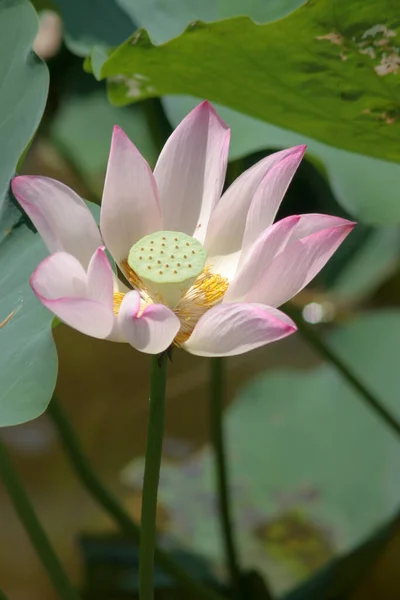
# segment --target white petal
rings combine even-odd
[[[59,318],[68,325],[87,335],[99,338],[105,338],[110,334],[114,324],[114,316],[112,310],[88,297],[87,290],[86,274],[78,260],[67,254],[63,252],[51,255],[42,261],[32,275],[30,281],[32,289],[41,302]]]
[[[242,252],[246,253],[253,243],[262,232],[273,223],[277,212],[288,187],[303,157],[306,147],[304,146],[299,146],[290,154],[286,156],[271,168],[258,187],[251,202],[250,208],[247,217],[242,247]]]
[[[182,346],[190,353],[202,356],[230,356],[244,353],[266,344],[283,338],[296,331],[296,327],[289,317],[276,309],[259,304],[233,303],[216,305],[201,317],[188,341]]]
[[[93,299],[103,304],[112,310],[113,309],[114,275],[110,263],[105,252],[105,247],[100,247],[94,254],[89,264],[87,275],[88,295]]]
[[[281,220],[267,228],[258,238],[251,247],[240,266],[224,297],[224,302],[233,302],[243,300],[247,294],[259,280],[265,270],[277,254],[283,249],[300,219],[300,216],[291,216]]]
[[[230,130],[208,102],[203,102],[188,114],[168,139],[161,153],[154,171],[159,191],[165,230],[180,231],[192,236],[195,232],[198,239],[203,241],[212,208],[220,196],[224,184],[230,137]]]
[[[86,269],[95,250],[102,245],[100,234],[95,221],[86,205],[78,195],[62,183],[47,177],[27,176],[20,176],[13,179],[12,188],[14,195],[33,223],[51,253],[64,251],[76,257]]]
[[[118,316],[118,323],[123,334],[128,343],[138,350],[151,354],[157,354],[167,349],[172,343],[180,328],[180,322],[178,318],[167,306],[160,304],[153,304],[145,308],[140,315],[140,297],[137,291],[132,291],[127,294],[122,301]]]
[[[222,196],[211,215],[204,244],[210,255],[223,255],[238,251],[242,246],[243,236],[250,205],[257,188],[266,175],[275,165],[288,156],[300,151],[300,146],[275,153],[265,158],[239,176]]]
[[[156,182],[149,166],[138,150],[122,130],[118,126],[114,127],[101,207],[100,227],[105,244],[117,262],[127,258],[131,247],[140,239],[146,235],[163,229]]]
[[[263,272],[260,278],[246,296],[246,302],[260,302],[267,303],[272,306],[279,306],[293,297],[300,291],[316,276],[353,228],[355,224],[342,219],[340,225],[314,233],[293,243],[289,243],[284,250],[280,252]]]

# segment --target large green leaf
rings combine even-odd
[[[21,213],[11,201],[7,200],[0,214],[1,233],[0,250],[0,288],[2,292],[0,300],[0,320],[6,320],[0,331],[0,353],[2,358],[0,364],[0,426],[13,425],[28,421],[40,415],[46,408],[54,389],[57,375],[57,354],[51,333],[52,316],[34,296],[29,285],[29,277],[37,265],[47,253],[39,235],[28,226]]]
[[[0,299],[0,317],[2,324],[0,331],[0,378],[1,382],[0,395],[0,426],[14,425],[34,419],[46,409],[53,393],[56,381],[58,364],[56,348],[52,336],[52,327],[53,315],[35,297],[29,285],[30,276],[38,264],[48,253],[39,235],[11,197],[8,197],[0,213],[0,288],[2,292]],[[99,207],[91,203],[87,203],[95,218],[99,219]]]
[[[400,161],[398,142],[400,126],[397,98],[399,90],[397,71],[399,57],[395,37],[400,29],[395,8],[389,0],[378,3],[374,0],[312,0],[283,19],[260,26],[244,16],[209,24],[194,21],[180,37],[158,46],[152,44],[145,29],[137,32],[107,58],[103,51],[92,52],[92,67],[97,78],[109,78],[109,95],[112,102],[122,105],[144,98],[174,93],[202,96],[277,125],[296,131],[337,147],[393,161]]]
[[[400,221],[400,166],[392,163],[340,150],[294,132],[286,130],[250,117],[223,106],[216,105],[215,108],[232,129],[230,159],[233,160],[254,152],[268,148],[284,148],[304,143],[308,145],[307,156],[316,158],[323,163],[329,181],[338,202],[357,219],[369,224],[390,224]],[[184,96],[167,96],[162,100],[171,123],[175,128],[182,119],[201,99]]]
[[[48,71],[45,65],[31,50],[33,40],[37,31],[37,18],[34,9],[27,0],[0,0],[0,207],[7,189],[9,181],[15,169],[20,156],[28,144],[36,129],[42,116],[47,96],[48,84]]]
[[[268,578],[275,592],[282,592],[310,575],[326,561],[355,547],[392,516],[399,504],[400,482],[397,476],[400,466],[399,443],[395,436],[332,367],[324,365],[312,370],[284,369],[262,375],[244,387],[225,414],[225,428],[229,445],[230,467],[236,527],[244,566],[258,566]],[[162,469],[160,498],[169,516],[172,533],[180,540],[190,540],[191,545],[210,559],[221,562],[222,554],[214,497],[214,481],[211,452],[206,449],[177,465],[166,461]],[[327,340],[355,372],[400,419],[398,363],[400,332],[400,311],[365,314],[332,333]],[[124,472],[125,481],[140,486],[143,463],[138,462]]]
[[[132,19],[138,25],[147,29],[153,41],[158,44],[166,41],[180,34],[189,23],[196,20],[214,21],[231,17],[245,15],[259,23],[263,23],[279,19],[305,3],[306,0],[250,0],[195,0],[168,0],[168,2],[161,2],[157,0],[117,0],[118,3]]]
[[[26,0],[0,0],[0,231],[0,356],[0,426],[12,425],[32,419],[44,410],[54,388],[57,369],[57,357],[50,330],[51,316],[37,301],[30,290],[28,280],[31,273],[46,252],[38,235],[33,233],[19,210],[6,193],[10,179],[15,171],[18,160],[28,144],[38,125],[44,109],[48,86],[48,72],[46,66],[32,53],[31,46],[37,30],[37,17],[31,5]]]

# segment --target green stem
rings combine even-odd
[[[210,401],[211,435],[214,450],[214,454],[219,511],[222,529],[223,538],[225,549],[225,554],[231,585],[235,598],[240,598],[240,572],[236,549],[234,541],[233,524],[230,507],[229,496],[229,491],[226,454],[224,444],[222,415],[223,411],[224,365],[224,359],[220,358],[211,358],[211,388]]]
[[[124,534],[138,543],[140,542],[140,529],[130,517],[128,513],[113,494],[103,485],[90,465],[84,453],[78,438],[57,398],[53,397],[48,409],[48,413],[52,420],[57,430],[66,455],[82,484],[89,493],[115,522]],[[180,584],[194,598],[201,600],[223,600],[221,596],[194,579],[163,551],[155,548],[155,559],[158,566],[166,573]]]
[[[8,598],[2,590],[0,590],[0,600],[8,600]]]
[[[299,311],[292,306],[286,305],[283,310],[295,320],[298,330],[314,349],[327,361],[333,364],[347,382],[354,388],[369,407],[373,409],[378,416],[400,437],[400,424],[396,418],[387,410],[375,396],[341,359],[313,330],[310,326],[305,323]]]
[[[150,403],[144,475],[143,483],[141,523],[141,534],[139,560],[139,600],[154,600],[154,559],[156,536],[156,517],[157,499],[164,429],[166,384],[168,356],[165,351],[161,356],[152,356],[150,390]]]
[[[27,534],[51,580],[60,600],[79,600],[79,596],[69,579],[53,549],[46,534],[39,521],[21,482],[13,466],[7,451],[0,438],[0,476],[7,490],[17,514],[25,529]]]

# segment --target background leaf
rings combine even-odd
[[[72,52],[80,56],[85,56],[90,53],[92,46],[96,44],[106,47],[118,44],[131,35],[135,28],[124,12],[114,0],[73,0],[54,0],[54,5],[59,9],[62,16],[65,28],[65,36],[67,44]]]
[[[400,483],[397,474],[400,464],[397,439],[330,366],[323,365],[311,370],[284,369],[262,375],[244,387],[225,415],[225,426],[230,448],[230,467],[235,517],[243,567],[255,567],[266,575],[275,593],[286,591],[296,583],[308,577],[332,558],[354,548],[391,517],[398,509]],[[210,560],[221,561],[222,548],[217,521],[211,452],[206,449],[177,465],[167,461],[163,464],[160,497],[171,523],[171,532],[177,539],[190,544]],[[329,336],[329,343],[362,379],[396,415],[400,415],[397,390],[400,329],[400,312],[369,313],[350,322]],[[123,472],[123,481],[140,488],[143,464],[139,459]]]
[[[397,141],[400,128],[396,98],[399,90],[397,71],[398,51],[394,40],[399,28],[395,9],[389,0],[383,0],[379,5],[373,0],[338,0],[333,4],[328,0],[313,0],[281,20],[259,26],[249,19],[240,17],[210,24],[195,22],[179,37],[160,46],[153,46],[145,31],[138,32],[112,53],[104,63],[104,55],[93,52],[93,68],[98,77],[109,78],[109,97],[115,104],[122,105],[144,98],[176,93],[203,96],[259,118],[348,150],[399,162],[400,156]],[[367,50],[374,42],[373,52]],[[384,13],[385,23],[381,24]]]
[[[50,136],[56,147],[61,145],[63,151],[73,158],[87,180],[90,187],[101,197],[111,140],[113,125],[119,125],[132,140],[149,163],[154,165],[157,157],[157,149],[148,129],[145,111],[141,104],[121,109],[112,106],[108,101],[103,90],[98,90],[89,94],[72,96],[66,99],[51,125]]]
[[[196,20],[209,21],[214,21],[236,16],[245,15],[260,23],[271,21],[281,18],[305,3],[305,0],[260,0],[201,0],[168,0],[168,2],[160,2],[160,0],[117,0],[118,3],[132,19],[138,25],[147,29],[154,43],[159,44],[179,35],[189,23]]]

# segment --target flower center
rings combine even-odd
[[[146,287],[149,294],[156,300],[174,308],[179,301],[194,283],[204,269],[207,256],[206,250],[197,240],[183,233],[170,231],[161,231],[145,236],[131,247],[127,261],[129,266],[137,275]]]

